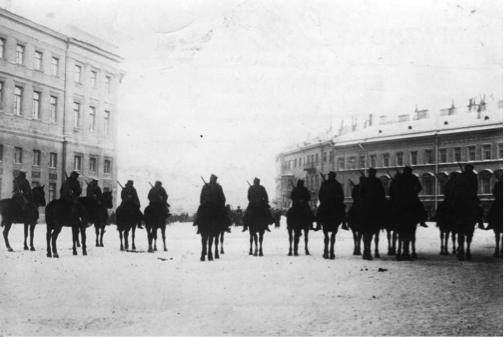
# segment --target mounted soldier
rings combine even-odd
[[[394,189],[394,200],[395,212],[401,211],[397,208],[401,208],[403,212],[406,209],[411,209],[422,227],[429,227],[424,223],[427,219],[427,214],[418,196],[422,189],[420,182],[416,176],[412,174],[413,169],[407,165],[398,179]]]
[[[88,226],[87,221],[87,217],[84,208],[81,204],[78,199],[82,193],[82,188],[78,179],[79,173],[74,170],[66,180],[65,180],[60,189],[60,199],[68,201],[72,204],[74,209],[85,225]]]
[[[134,187],[134,181],[132,180],[128,180],[121,192],[121,198],[122,202],[129,201],[138,211],[139,219],[141,219],[143,216],[140,210],[141,206],[136,189]],[[143,229],[144,227],[142,225],[141,221],[139,221],[137,225],[138,229]]]
[[[342,215],[343,229],[348,230],[346,222],[346,214],[345,210],[346,206],[344,203],[344,194],[343,189],[341,185],[336,179],[336,173],[332,171],[328,175],[328,179],[322,182],[319,192],[320,205],[318,209],[317,216],[317,227],[314,229],[317,231],[321,229],[321,225],[322,219],[326,218],[330,214],[332,210]]]
[[[225,206],[226,198],[223,191],[221,185],[217,183],[218,177],[213,174],[210,177],[210,182],[208,183],[205,182],[200,194],[200,204],[193,226],[198,226],[198,235],[200,232],[199,227],[200,209],[210,203],[214,204],[215,208],[213,214],[215,217],[220,218],[225,222],[226,232],[231,233],[230,227],[231,223],[226,221],[228,219],[227,215],[227,211]]]
[[[464,166],[464,171],[456,177],[449,191],[450,208],[449,215],[453,221],[458,222],[464,220],[468,220],[468,218],[477,222],[480,229],[484,229],[482,222],[480,202],[478,195],[478,182],[476,174],[474,172],[474,165],[468,164]]]
[[[16,200],[21,206],[23,212],[26,211],[27,204],[35,202],[33,197],[31,188],[29,183],[26,178],[26,170],[21,169],[17,174],[13,182],[13,194],[12,199]]]
[[[495,174],[497,181],[494,185],[492,192],[495,199],[494,200],[490,208],[488,215],[488,226],[484,229],[487,230],[494,229],[495,225],[500,223],[502,227],[503,211],[503,192],[502,173],[500,174]]]
[[[93,178],[91,182],[88,185],[86,189],[86,196],[94,199],[97,200],[97,201],[99,205],[103,205],[105,204],[105,200],[101,189],[98,185],[98,180]]]
[[[292,189],[290,197],[293,203],[293,207],[299,208],[304,210],[309,216],[315,222],[315,217],[310,207],[309,202],[311,199],[311,195],[308,189],[304,185],[304,180],[299,179],[296,186]]]
[[[150,204],[156,204],[162,206],[163,214],[164,218],[167,219],[169,215],[169,211],[168,207],[170,206],[167,201],[168,199],[168,195],[165,190],[160,181],[156,181],[154,185],[151,189],[148,194],[148,199],[150,202]]]
[[[248,197],[249,203],[247,208],[245,212],[244,221],[244,228],[242,232],[248,231],[248,226],[249,220],[253,217],[259,217],[263,219],[267,222],[266,230],[270,233],[269,225],[274,223],[274,220],[270,210],[269,200],[268,195],[264,187],[260,183],[260,179],[254,177],[254,184],[249,187],[248,192]]]

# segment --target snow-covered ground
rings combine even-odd
[[[288,257],[288,236],[283,222],[281,228],[265,234],[264,257],[248,256],[248,233],[242,233],[240,228],[233,228],[233,233],[226,235],[224,246],[225,252],[218,261],[200,262],[200,238],[190,224],[178,223],[167,227],[167,252],[147,253],[146,230],[137,231],[137,252],[120,252],[119,237],[114,225],[107,228],[104,248],[94,247],[94,229],[88,229],[88,256],[71,256],[71,229],[64,228],[58,239],[60,259],[47,258],[45,254],[45,224],[36,227],[35,252],[23,251],[23,231],[21,225],[15,225],[9,234],[14,253],[7,252],[4,243],[0,244],[0,335],[503,335],[503,303],[502,260],[493,258],[494,241],[493,233],[476,230],[473,246],[473,262],[460,262],[453,256],[439,256],[438,230],[430,223],[430,228],[418,228],[417,250],[419,257],[415,262],[397,261],[386,255],[386,238],[382,233],[380,247],[383,256],[368,262],[352,254],[353,243],[350,232],[340,231],[337,236],[335,260],[323,260],[323,233],[310,231],[310,256]],[[163,246],[158,238],[158,249]],[[379,267],[387,270],[379,273]]]

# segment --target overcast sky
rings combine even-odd
[[[260,177],[272,199],[275,195],[276,155],[287,147],[328,130],[332,120],[335,131],[340,120],[356,116],[412,113],[415,107],[437,109],[448,107],[454,98],[456,105],[467,104],[468,98],[491,93],[502,98],[502,0],[462,1],[294,1],[256,1],[76,0],[0,0],[0,4],[15,13],[55,29],[71,24],[120,46],[119,54],[127,60],[121,66],[127,73],[121,86],[119,138],[121,179],[134,179],[144,201],[148,188],[148,180],[163,180],[175,210],[194,211],[198,206],[202,175],[207,180],[211,173],[216,174],[231,205],[246,207],[247,181]]]

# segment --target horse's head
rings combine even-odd
[[[32,189],[32,193],[34,200],[35,204],[39,207],[40,206],[46,206],[45,194],[44,187],[45,185],[41,186],[37,186]]]
[[[106,207],[109,209],[113,208],[113,196],[111,191],[107,191],[103,193],[103,195],[105,202]]]

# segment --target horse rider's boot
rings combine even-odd
[[[315,230],[313,231],[318,231],[322,229],[321,227],[321,223],[319,222],[317,222],[317,225],[315,229],[312,224],[310,229]]]
[[[248,230],[248,226],[246,225],[244,225],[243,228],[242,232],[246,232]]]
[[[428,227],[425,222],[426,221],[421,221],[420,224],[421,227],[429,228]]]
[[[269,225],[266,226],[266,231],[271,232],[270,228],[269,230]]]
[[[138,228],[140,229],[144,229],[144,228],[141,222],[140,221],[137,225]]]
[[[340,227],[344,230],[347,230],[348,232],[349,228],[346,222],[343,222],[342,227]]]
[[[225,231],[226,232],[231,233],[231,231],[230,227],[227,227]]]

